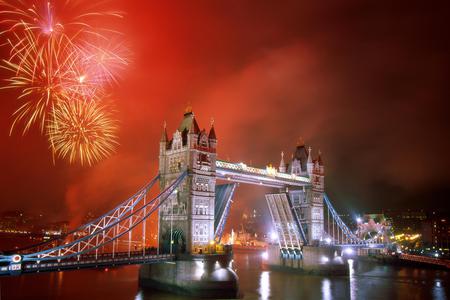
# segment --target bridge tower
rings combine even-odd
[[[212,121],[209,132],[200,129],[191,107],[188,107],[178,128],[169,140],[165,124],[160,143],[159,162],[160,188],[164,189],[183,172],[187,171],[188,175],[180,187],[161,207],[159,211],[159,244],[161,251],[167,253],[171,251],[184,253],[207,252],[209,243],[214,240],[214,217],[216,176],[215,178],[217,139]]]
[[[281,159],[279,168],[279,172],[283,173],[294,174],[300,176],[308,176],[311,180],[311,186],[300,189],[288,189],[289,198],[300,222],[309,244],[313,244],[322,239],[323,235],[324,227],[323,199],[324,195],[324,167],[320,152],[317,159],[312,158],[311,148],[307,148],[302,140],[298,144],[292,156],[290,163],[285,163],[284,153],[281,154]]]

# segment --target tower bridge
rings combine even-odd
[[[278,169],[270,165],[260,169],[241,162],[237,163],[224,161],[217,158],[218,141],[213,122],[208,130],[201,130],[191,109],[186,109],[181,122],[170,139],[165,124],[159,144],[159,173],[131,197],[97,219],[82,225],[60,238],[26,248],[19,252],[0,255],[0,275],[7,275],[45,271],[101,267],[125,264],[158,264],[176,260],[187,255],[194,260],[199,257],[203,260],[209,255],[225,254],[227,249],[219,245],[227,218],[232,206],[232,199],[238,183],[270,187],[274,190],[265,197],[278,238],[276,248],[271,249],[275,258],[285,257],[304,262],[306,253],[316,252],[303,247],[326,247],[342,246],[367,247],[382,247],[377,236],[370,240],[360,240],[343,222],[325,193],[324,184],[324,164],[320,153],[314,158],[311,149],[301,143],[296,146],[291,159],[287,161],[282,152]],[[156,249],[149,249],[147,218],[158,213],[158,244]],[[152,274],[147,267],[148,276],[160,276],[162,270]],[[152,190],[157,188],[158,182],[159,188],[156,196],[150,197]]]

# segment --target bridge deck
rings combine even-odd
[[[75,259],[68,259],[60,261],[46,261],[38,263],[34,262],[22,262],[19,268],[18,265],[0,266],[0,276],[6,276],[27,273],[48,272],[53,271],[72,270],[88,268],[110,267],[123,265],[142,264],[147,264],[174,261],[175,255],[165,254],[156,255],[156,254],[143,255],[141,251],[140,253],[134,253],[128,257],[128,253],[118,253],[113,256],[111,253],[100,255],[96,258],[95,255],[86,255],[79,260]],[[11,266],[16,266],[15,268]]]

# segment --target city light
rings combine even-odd
[[[357,223],[361,223],[362,221],[363,220],[359,217],[356,219]]]
[[[350,255],[354,254],[354,250],[351,248],[345,248],[344,251],[345,254]]]
[[[269,252],[265,251],[261,253],[261,257],[265,260],[269,259],[268,258],[268,253]]]
[[[328,244],[331,244],[331,238],[325,238],[325,242]]]
[[[276,232],[272,231],[270,233],[270,238],[272,242],[274,242],[278,240],[278,234]]]
[[[13,255],[12,258],[12,262],[17,263],[19,263],[22,259],[23,258],[19,255]]]

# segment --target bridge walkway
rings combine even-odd
[[[39,262],[27,262],[25,261],[19,264],[12,264],[4,266],[0,266],[0,276],[18,275],[19,274],[57,271],[70,270],[74,270],[90,268],[98,268],[111,267],[123,265],[146,264],[174,261],[176,256],[173,254],[145,254],[141,251],[136,251],[131,253],[125,252],[99,254],[96,256],[95,254],[83,255],[79,259],[75,258],[60,260],[54,260]]]

